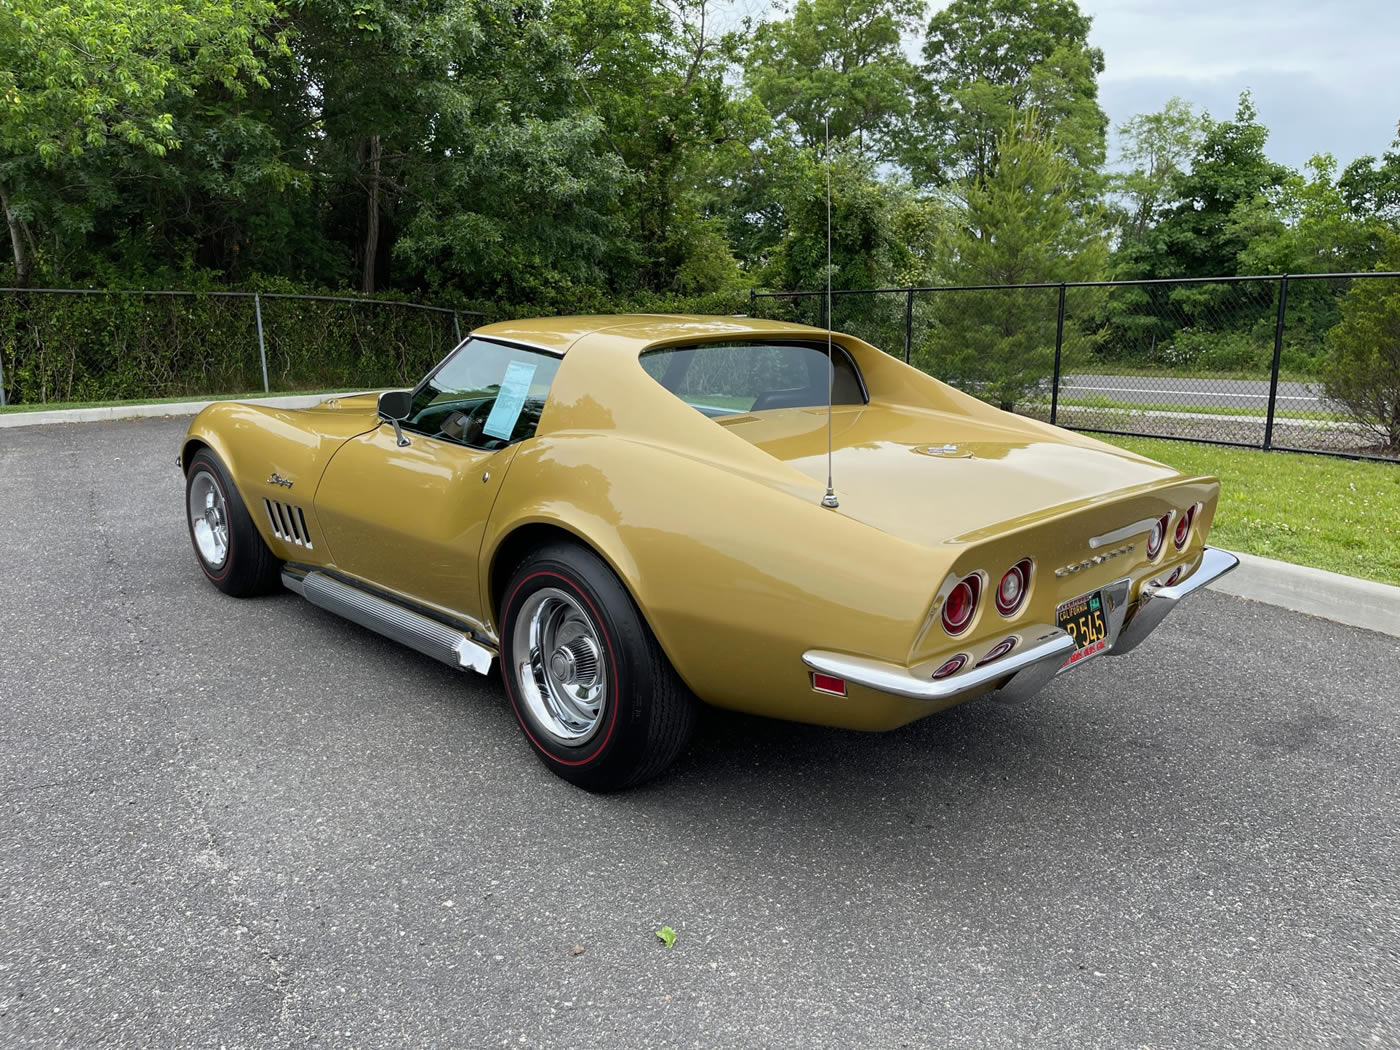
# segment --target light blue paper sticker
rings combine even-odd
[[[496,400],[483,427],[484,435],[509,441],[520,416],[536,370],[536,364],[515,361],[509,364],[502,380]]]

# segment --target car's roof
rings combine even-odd
[[[703,340],[731,338],[740,339],[761,336],[803,336],[824,335],[826,330],[798,324],[739,316],[672,314],[620,314],[616,315],[582,315],[536,318],[498,322],[477,328],[471,334],[534,346],[562,354],[582,337],[606,330],[630,342],[642,343],[665,342],[688,338]]]

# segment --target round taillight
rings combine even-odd
[[[973,618],[980,593],[981,584],[980,577],[972,573],[958,582],[945,600],[942,613],[942,621],[945,631],[951,635],[960,634],[967,629]]]
[[[1195,505],[1191,505],[1182,516],[1177,525],[1174,536],[1174,542],[1177,550],[1182,550],[1186,545],[1190,535],[1196,509]]]
[[[982,667],[1006,655],[1015,648],[1017,641],[1016,637],[1010,637],[993,646],[975,666]]]
[[[1169,523],[1170,515],[1164,515],[1153,524],[1147,542],[1146,553],[1149,560],[1155,559],[1161,551]]]
[[[1029,586],[1032,564],[1030,559],[1023,559],[1008,570],[1001,580],[996,593],[995,603],[999,614],[1008,617],[1014,615],[1024,603]]]
[[[964,654],[958,654],[948,660],[933,672],[932,678],[935,680],[943,679],[955,673],[963,668],[967,662],[968,657]]]

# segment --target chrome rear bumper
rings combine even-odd
[[[1192,573],[1180,582],[1170,587],[1149,583],[1142,586],[1139,601],[1128,617],[1126,624],[1108,651],[1108,655],[1122,655],[1139,645],[1181,600],[1229,572],[1239,565],[1239,559],[1229,552],[1205,546],[1200,563]]]
[[[1056,626],[1033,625],[1018,632],[1024,642],[1009,654],[983,666],[974,666],[937,681],[911,668],[864,657],[819,650],[805,652],[802,659],[809,669],[878,691],[929,702],[953,700],[978,691],[999,680],[1010,678],[991,698],[1012,704],[1033,696],[1059,672],[1075,646],[1069,634]],[[1112,642],[1106,653],[1119,656],[1137,646],[1181,600],[1235,568],[1240,562],[1233,554],[1207,546],[1194,572],[1171,588],[1151,583],[1143,584],[1137,604],[1123,608],[1128,591],[1126,578],[1107,587]]]

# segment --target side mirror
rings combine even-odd
[[[394,429],[398,447],[407,447],[411,442],[403,433],[400,422],[407,418],[412,408],[412,390],[391,390],[380,394],[378,400],[378,413],[380,418],[391,423]]]

